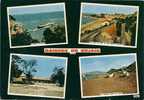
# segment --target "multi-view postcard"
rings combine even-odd
[[[9,33],[10,45],[11,48],[22,47],[37,46],[50,45],[54,45],[67,44],[67,33],[65,8],[65,4],[63,3],[51,3],[49,4],[43,4],[39,5],[25,6],[9,7],[7,8],[8,18]]]
[[[126,47],[130,47],[135,48],[137,45],[137,38],[138,26],[139,8],[138,6],[119,5],[106,4],[88,3],[82,3],[81,6],[80,28],[79,31],[79,43],[82,44],[96,45],[111,46]]]
[[[16,54],[11,54],[10,59],[9,77],[8,88],[8,94],[11,95],[31,96],[43,97],[54,98],[65,98],[66,77],[67,65],[67,58],[63,57],[59,57],[41,56],[32,55]]]
[[[139,93],[138,73],[137,65],[136,54],[135,53],[131,53],[129,54],[122,54],[108,55],[94,56],[84,57],[80,57],[80,66],[81,72],[80,76],[81,80],[81,94],[83,98],[96,97],[114,96],[127,95],[138,95]]]

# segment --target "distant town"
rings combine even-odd
[[[117,13],[113,14],[107,14],[103,13],[99,14],[94,14],[82,13],[82,22],[85,19],[91,19],[93,20],[84,24],[82,24],[81,29],[81,35],[80,42],[88,43],[95,42],[106,43],[110,44],[117,43],[115,44],[130,45],[135,45],[136,28],[137,20],[137,12],[135,12],[131,14],[121,14]]]

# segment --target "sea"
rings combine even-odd
[[[44,29],[32,32],[31,30],[36,29],[38,25],[50,23],[52,23],[50,22],[62,25],[65,25],[64,14],[64,12],[50,12],[46,13],[41,13],[29,14],[15,15],[11,15],[17,20],[15,21],[23,25],[25,29],[26,29],[31,32],[28,32],[31,34],[32,38],[38,40],[40,42],[42,41]]]
[[[82,17],[81,22],[82,25],[86,24],[90,22],[94,21],[94,19],[89,17]]]

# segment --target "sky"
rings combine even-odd
[[[88,72],[97,71],[106,72],[112,68],[117,69],[121,68],[121,67],[129,65],[135,61],[136,59],[135,60],[135,55],[132,54],[130,55],[113,56],[105,56],[89,58],[81,58],[80,60],[81,64],[81,68],[83,73]]]
[[[95,13],[99,14],[104,13],[112,14],[117,13],[130,14],[138,10],[137,9],[136,7],[132,7],[122,6],[124,7],[114,6],[100,5],[96,5],[84,4],[82,8],[82,12],[85,13]]]
[[[64,59],[62,58],[55,58],[45,57],[27,56],[20,55],[20,57],[26,60],[36,60],[37,61],[37,65],[33,67],[38,71],[34,73],[33,73],[35,77],[39,77],[48,78],[53,72],[53,68],[54,70],[55,66],[60,66],[65,68],[66,66],[66,62],[67,64],[65,57]]]
[[[10,7],[9,10],[9,14],[13,15],[26,14],[42,13],[47,12],[53,12],[60,11],[64,11],[64,4],[60,3],[55,5],[49,4],[41,6],[29,6],[25,7],[27,6],[23,7]]]

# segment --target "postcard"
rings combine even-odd
[[[81,85],[81,94],[83,98],[98,97],[114,96],[129,95],[138,95],[139,93],[138,73],[137,64],[136,53],[131,53],[129,54],[124,54],[106,55],[97,56],[81,57],[79,58],[80,62],[80,66],[81,72],[80,71]]]
[[[79,38],[79,44],[97,45],[108,46],[125,47],[136,48],[137,44],[138,25],[139,9],[139,7],[137,6],[120,5],[106,4],[88,3],[81,3],[81,14],[80,19]]]
[[[41,97],[56,98],[65,98],[66,79],[67,63],[67,58],[61,57],[40,56],[34,55],[16,54],[11,54],[10,57],[9,79],[8,86],[8,94],[11,95],[31,96]]]
[[[54,45],[67,44],[67,28],[66,23],[65,4],[63,3],[52,3],[50,4],[44,4],[38,5],[24,6],[8,7],[7,9],[8,17],[9,35],[10,46],[11,48],[24,47],[39,46],[50,45]]]

